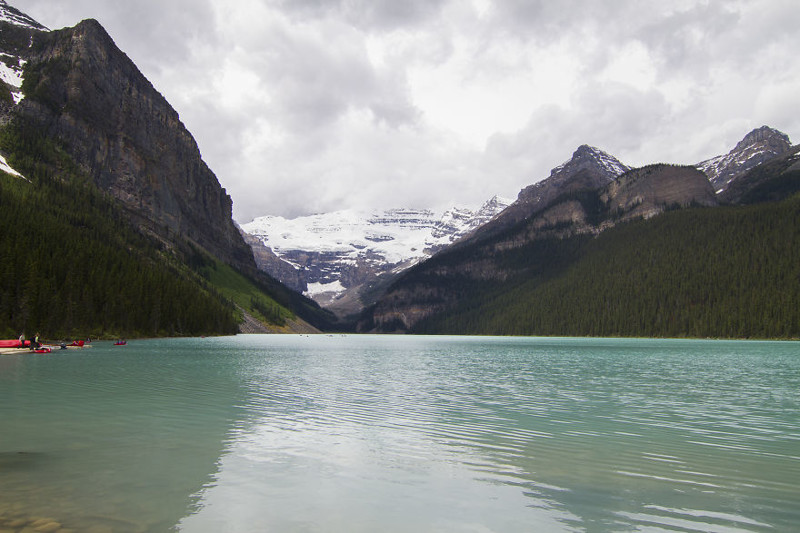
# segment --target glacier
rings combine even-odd
[[[395,274],[432,255],[488,221],[512,203],[510,199],[494,197],[477,210],[458,207],[441,212],[429,209],[398,208],[382,210],[366,210],[350,209],[293,218],[277,216],[262,216],[240,226],[245,232],[255,237],[279,257],[304,273],[308,285],[307,296],[317,299],[324,293],[328,302],[331,294],[340,295],[363,281],[365,268],[373,275]]]

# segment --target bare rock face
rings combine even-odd
[[[296,291],[301,293],[307,290],[307,284],[303,275],[300,271],[287,262],[281,259],[269,248],[263,245],[261,241],[256,237],[241,231],[241,233],[245,241],[252,249],[257,268],[268,273],[288,287]]]
[[[636,218],[649,218],[671,207],[686,207],[690,205],[709,206],[717,205],[717,200],[712,187],[705,175],[694,167],[667,165],[660,164],[644,167],[627,173],[607,186],[600,196],[601,200],[607,205],[607,209],[612,215],[617,214],[622,221]]]
[[[177,236],[196,244],[229,263],[255,269],[251,252],[232,221],[232,201],[201,157],[197,144],[182,123],[177,113],[117,46],[97,21],[86,20],[74,27],[50,32],[29,30],[30,46],[21,52],[26,63],[22,90],[26,97],[13,109],[14,115],[35,127],[64,150],[72,159],[98,186],[121,201],[131,219],[141,227],[168,243]]]

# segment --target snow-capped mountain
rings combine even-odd
[[[24,97],[22,92],[23,72],[26,61],[16,54],[4,51],[0,53],[0,80],[8,89],[12,97],[14,104],[18,104]],[[23,28],[41,31],[49,31],[48,29],[12,6],[9,6],[5,0],[0,0],[0,21]]]
[[[748,133],[728,154],[719,156],[702,162],[695,166],[707,175],[715,191],[719,194],[726,190],[730,184],[749,170],[760,164],[786,152],[792,147],[789,137],[781,132],[765,125]]]
[[[291,219],[275,216],[263,216],[241,226],[244,231],[257,238],[277,255],[303,273],[308,289],[305,293],[324,305],[330,305],[353,289],[360,291],[386,274],[399,272],[424,259],[485,223],[509,205],[511,201],[495,197],[475,211],[463,208],[454,208],[443,213],[414,209],[391,209],[383,211],[346,210]],[[346,307],[354,309],[361,306],[351,298]]]

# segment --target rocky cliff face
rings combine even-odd
[[[283,284],[295,291],[301,293],[307,291],[307,284],[301,272],[289,263],[281,259],[269,248],[263,245],[261,241],[256,237],[245,232],[241,231],[243,237],[245,241],[252,249],[257,268],[268,273]]]
[[[727,154],[710,159],[695,165],[707,175],[709,180],[717,194],[723,193],[730,185],[753,168],[774,158],[788,152],[792,147],[789,137],[781,132],[765,125],[750,132]]]
[[[202,159],[195,141],[181,122],[177,113],[117,46],[97,21],[86,20],[74,27],[56,31],[44,31],[38,28],[6,25],[2,33],[15,37],[4,40],[4,53],[25,67],[20,89],[23,97],[4,114],[26,122],[61,147],[98,186],[121,201],[133,221],[168,244],[176,235],[196,244],[229,263],[247,268],[255,267],[250,249],[244,242],[232,220],[232,201]]]
[[[717,205],[717,200],[712,187],[705,175],[694,167],[667,165],[660,164],[648,166],[628,172],[604,188],[600,195],[607,211],[622,221],[638,218],[649,218],[671,207],[686,207],[690,205],[707,206]]]

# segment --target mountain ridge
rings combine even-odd
[[[581,164],[591,152],[591,147],[579,147],[567,163],[553,169],[549,177],[522,190],[517,201],[487,224],[453,246],[403,274],[362,317],[358,327],[363,331],[416,331],[416,324],[429,322],[436,316],[446,317],[450,309],[457,313],[461,304],[480,310],[482,299],[487,298],[499,287],[529,277],[540,281],[563,275],[569,265],[577,261],[586,245],[611,228],[643,220],[656,219],[666,212],[691,208],[713,208],[721,204],[708,176],[696,166],[657,164],[631,169],[621,164],[604,168],[597,164]],[[787,176],[774,198],[784,198],[800,187],[793,171],[798,165],[797,159],[785,157],[786,163],[773,173],[755,180],[749,178],[759,167],[784,156],[764,157],[756,166],[748,165],[752,157],[736,157],[756,144],[773,137],[772,130],[754,130],[728,154],[727,169],[737,174],[731,183],[753,183],[747,187],[774,183],[773,175]],[[470,302],[464,300],[466,294],[472,294]],[[486,293],[480,300],[477,295]]]
[[[552,169],[548,177],[524,188],[520,191],[516,200],[488,223],[476,229],[458,243],[459,245],[490,237],[534,215],[544,209],[559,196],[571,192],[596,189],[609,183],[631,168],[611,155],[597,148],[582,144],[575,151],[570,159]]]

